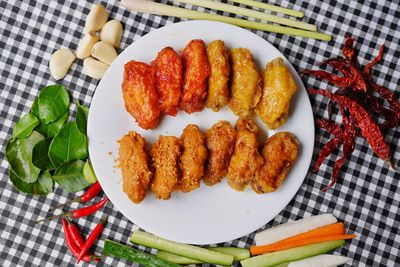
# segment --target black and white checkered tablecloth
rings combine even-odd
[[[11,135],[13,124],[28,111],[39,89],[54,82],[49,73],[48,62],[51,55],[55,50],[63,46],[75,50],[83,33],[84,21],[92,3],[71,0],[53,1],[10,1],[0,0],[0,7],[0,220],[0,266],[74,266],[75,260],[65,246],[60,222],[54,221],[38,225],[32,223],[39,217],[46,216],[49,208],[76,196],[58,188],[46,197],[33,197],[18,192],[9,181],[7,173],[8,164],[5,159],[5,146]],[[333,163],[339,155],[338,151],[323,164],[318,174],[309,171],[303,185],[290,203],[268,226],[320,213],[331,212],[346,223],[347,228],[359,236],[337,251],[354,259],[352,266],[400,266],[400,260],[400,204],[399,173],[388,170],[383,161],[377,158],[364,139],[358,138],[355,151],[344,167],[337,186],[323,193],[320,188],[328,183]],[[256,31],[254,32],[270,42],[281,51],[298,70],[311,68],[325,58],[339,55],[346,33],[356,37],[360,63],[364,64],[377,54],[380,44],[385,43],[386,48],[383,62],[376,67],[374,73],[378,83],[396,91],[400,98],[400,69],[398,65],[400,56],[400,6],[397,1],[319,1],[298,1],[269,1],[288,7],[305,11],[304,21],[315,23],[321,31],[333,34],[333,41],[329,43]],[[119,0],[102,1],[112,17],[123,22],[124,30],[122,49],[150,31],[181,20],[176,18],[132,13],[119,6]],[[102,236],[126,243],[131,232],[135,226],[114,209],[108,208],[94,215],[77,221],[86,235],[106,212],[110,214],[109,222]],[[73,99],[89,105],[98,81],[82,74],[82,60],[76,61],[61,83],[68,88]],[[394,164],[400,168],[400,126],[386,133],[385,138],[392,148]],[[313,112],[318,117],[327,116],[325,99],[312,97]],[[317,129],[313,164],[323,144],[327,142],[329,135]],[[247,247],[253,243],[254,233],[225,245]],[[331,86],[311,78],[303,77],[306,86],[324,87]],[[104,266],[126,266],[126,262],[107,258],[104,262]],[[99,253],[104,244],[101,240],[95,248]]]

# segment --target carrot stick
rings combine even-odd
[[[259,246],[252,246],[251,251],[252,255],[257,255],[257,253],[254,254],[252,250],[257,251],[262,248],[262,251],[267,250],[273,249],[274,247],[284,245],[284,244],[296,241],[303,239],[311,238],[319,236],[334,235],[341,235],[345,234],[345,230],[344,223],[340,222],[332,224],[331,224],[317,228],[318,229],[311,230],[304,233],[293,236],[270,244]]]
[[[356,237],[355,233],[350,235],[332,235],[318,236],[310,238],[302,239],[296,241],[284,243],[284,244],[277,246],[265,248],[262,246],[256,246],[251,248],[251,254],[254,255],[264,254],[264,253],[282,250],[311,244],[318,243],[326,241],[340,240],[349,239],[355,238]]]

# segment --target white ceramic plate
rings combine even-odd
[[[192,39],[202,38],[206,43],[216,39],[224,40],[228,47],[244,47],[251,50],[261,70],[269,61],[279,56],[284,57],[280,52],[264,39],[244,29],[227,24],[207,21],[189,21],[174,24],[155,30],[139,39],[124,50],[112,64],[98,86],[91,104],[88,123],[89,150],[94,169],[105,192],[117,209],[136,225],[156,235],[175,241],[196,244],[208,244],[228,241],[248,234],[263,226],[276,216],[291,200],[303,182],[311,160],[314,143],[314,121],[310,103],[303,84],[292,66],[285,60],[293,74],[298,86],[298,90],[292,104],[289,120],[279,131],[290,131],[299,139],[301,146],[298,160],[283,184],[276,192],[262,195],[256,194],[249,188],[244,192],[236,192],[227,185],[226,181],[211,187],[201,184],[200,188],[189,193],[174,192],[169,201],[157,200],[150,191],[144,200],[139,206],[131,202],[122,190],[122,182],[120,170],[116,168],[116,160],[118,153],[117,140],[131,130],[138,132],[152,145],[160,135],[169,135],[180,136],[184,127],[191,123],[198,125],[203,130],[209,128],[219,120],[224,119],[235,125],[237,117],[227,108],[217,113],[208,109],[189,115],[180,111],[176,117],[165,116],[155,130],[142,130],[125,110],[121,90],[124,64],[133,59],[150,63],[164,46],[171,46],[179,52]],[[270,137],[275,131],[269,131],[259,119],[258,123],[264,134],[260,138],[265,141],[267,133]]]

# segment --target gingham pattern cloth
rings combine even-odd
[[[46,197],[33,197],[17,191],[9,180],[7,172],[8,164],[5,158],[5,148],[15,122],[28,111],[40,88],[55,83],[49,73],[48,63],[52,53],[61,46],[75,50],[82,36],[86,16],[93,4],[83,1],[64,0],[56,1],[0,1],[0,223],[0,266],[75,266],[75,260],[65,245],[60,223],[56,220],[35,226],[34,221],[48,215],[48,209],[77,196],[57,188]],[[356,150],[344,166],[338,184],[326,192],[319,191],[329,180],[333,163],[341,154],[337,151],[325,161],[316,175],[310,169],[303,184],[294,198],[284,210],[269,223],[266,227],[309,216],[329,212],[344,222],[350,232],[354,232],[359,236],[334,252],[354,258],[350,266],[399,266],[400,228],[400,203],[399,174],[389,170],[382,160],[378,159],[364,139],[357,137]],[[383,62],[376,66],[373,73],[378,83],[396,91],[396,95],[400,98],[400,70],[399,66],[400,46],[400,5],[397,1],[310,1],[268,1],[272,3],[306,12],[303,20],[316,24],[321,31],[333,34],[333,42],[322,42],[310,39],[253,31],[270,42],[284,54],[297,70],[315,68],[317,63],[324,59],[339,55],[346,34],[350,34],[357,39],[360,63],[364,64],[377,54],[380,44],[385,43],[386,47]],[[130,12],[119,6],[119,0],[102,1],[110,14],[110,18],[119,20],[125,25],[121,48],[125,48],[140,37],[153,30],[181,20],[173,17],[163,17]],[[126,244],[135,226],[110,206],[94,215],[76,221],[86,236],[105,214],[110,214],[107,226],[95,248],[96,252],[100,253],[106,237]],[[69,91],[73,99],[89,105],[98,81],[82,74],[82,60],[76,60],[65,78],[60,81]],[[391,146],[395,166],[400,167],[400,126],[385,133],[385,139]],[[319,97],[311,97],[315,117],[327,117],[326,100]],[[312,166],[322,147],[330,137],[326,132],[316,129],[316,141]],[[253,244],[254,232],[252,234],[222,245],[248,247]],[[132,264],[108,257],[96,266],[123,266]],[[306,86],[326,88],[332,85],[307,77],[302,77]],[[211,11],[181,4],[186,7],[207,12]],[[338,112],[334,111],[333,117],[340,121]],[[151,249],[139,248],[154,253]],[[70,208],[76,208],[78,204],[73,204]],[[219,12],[227,16],[235,15]]]

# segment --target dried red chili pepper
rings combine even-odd
[[[333,138],[329,141],[325,145],[321,150],[319,154],[319,156],[314,165],[314,172],[318,171],[320,166],[323,162],[325,158],[331,154],[334,150],[336,148],[343,142],[343,132],[340,126],[334,123],[324,119],[317,119],[316,121],[316,125],[327,130],[329,132],[334,135],[334,138]]]
[[[354,78],[341,76],[335,75],[326,71],[318,70],[303,70],[302,74],[314,76],[314,77],[326,80],[331,83],[339,87],[346,88],[351,87],[354,82]]]
[[[344,127],[343,136],[343,154],[341,158],[335,162],[333,169],[331,178],[331,182],[324,188],[321,190],[325,191],[331,187],[335,184],[340,171],[343,165],[348,158],[355,149],[355,138],[357,134],[357,127],[354,123],[350,116],[349,118],[342,106],[340,106],[340,111],[342,115]]]
[[[90,206],[81,208],[76,210],[62,213],[62,214],[51,216],[47,218],[39,220],[35,223],[38,223],[47,220],[53,219],[55,218],[69,216],[69,217],[78,218],[87,216],[95,212],[103,207],[108,201],[108,196],[100,201]]]
[[[68,227],[68,223],[66,219],[64,218],[62,218],[62,222],[64,233],[66,243],[73,256],[77,258],[80,255],[81,251],[75,243],[73,239],[71,237],[70,232]],[[85,262],[89,262],[92,260],[99,261],[100,259],[99,257],[91,255],[87,255],[85,252],[83,258],[81,259]]]
[[[92,246],[94,242],[95,242],[102,232],[104,228],[107,221],[108,215],[107,217],[101,220],[99,224],[97,224],[95,228],[93,230],[88,237],[83,247],[82,248],[80,253],[77,259],[77,263],[79,263],[81,259],[82,261],[84,257],[84,256],[89,250]]]
[[[369,63],[365,66],[364,71],[365,76],[367,81],[372,89],[375,91],[383,98],[388,102],[391,108],[395,111],[398,118],[400,118],[400,104],[395,94],[385,87],[377,85],[375,82],[373,82],[371,71],[372,67],[378,63],[379,63],[382,58],[384,49],[384,45],[383,44],[380,48],[378,55]]]
[[[87,189],[85,193],[81,196],[72,200],[62,204],[56,207],[51,209],[50,211],[54,211],[54,210],[64,206],[67,205],[72,204],[70,203],[77,202],[84,203],[92,199],[98,195],[102,190],[100,183],[97,181]]]
[[[392,166],[390,163],[390,151],[389,147],[385,142],[382,134],[377,124],[371,117],[367,111],[363,108],[356,102],[344,96],[339,96],[334,94],[327,90],[315,89],[310,89],[307,91],[311,94],[319,94],[323,96],[327,97],[341,105],[349,110],[350,114],[354,117],[361,131],[362,136],[365,137],[368,142],[374,151],[379,157]]]
[[[342,73],[346,77],[352,77],[353,75],[350,69],[349,68],[348,62],[343,58],[341,57],[336,57],[338,58],[334,58],[326,60],[320,63],[321,66],[325,65],[329,65],[333,68]]]
[[[367,89],[367,84],[363,77],[363,74],[359,68],[359,64],[357,59],[357,55],[354,48],[353,43],[354,45],[354,39],[350,37],[347,37],[344,44],[342,51],[343,54],[350,64],[348,64],[349,68],[352,73],[352,78],[353,76],[355,80],[354,85],[355,90],[359,90],[365,92]]]

